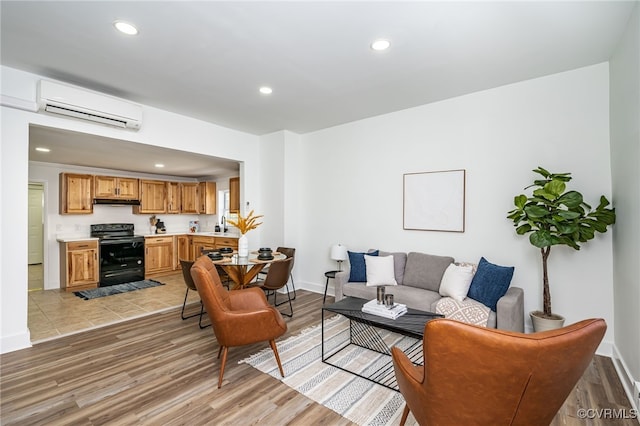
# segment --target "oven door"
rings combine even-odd
[[[136,238],[129,239],[108,239],[100,241],[100,287],[142,280],[144,279],[144,239]]]

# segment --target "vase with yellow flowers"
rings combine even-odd
[[[237,228],[241,234],[238,240],[238,257],[248,257],[248,239],[246,235],[247,232],[258,227],[263,222],[258,222],[256,221],[264,216],[262,215],[255,215],[253,210],[245,217],[239,214],[237,220],[228,219],[228,223]]]

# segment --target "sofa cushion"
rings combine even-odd
[[[349,260],[350,264],[350,273],[349,282],[367,282],[366,273],[366,266],[364,258],[365,254],[372,256],[378,256],[378,251],[369,252],[369,253],[358,252],[354,252],[348,251]]]
[[[407,254],[403,252],[391,252],[379,251],[379,256],[393,256],[394,262],[394,269],[395,279],[398,284],[403,284],[404,274],[407,258]]]
[[[444,297],[448,297],[452,298],[456,301],[461,302],[466,298],[474,275],[473,267],[471,265],[465,266],[461,266],[453,263],[448,266],[443,275],[439,290],[439,294]]]
[[[403,285],[421,288],[438,292],[442,277],[446,269],[454,260],[452,257],[431,255],[422,253],[409,252],[404,273]]]
[[[394,258],[391,256],[377,256],[365,255],[366,275],[367,279],[366,284],[368,286],[393,286],[397,285],[394,273]]]
[[[469,297],[482,303],[489,307],[492,311],[496,312],[498,300],[507,292],[513,276],[514,267],[508,267],[496,265],[488,262],[483,256],[478,265],[477,271],[473,278],[468,294]]]

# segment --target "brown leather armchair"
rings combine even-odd
[[[283,260],[273,262],[269,267],[269,271],[265,279],[251,284],[253,286],[261,288],[266,292],[267,296],[273,292],[274,306],[280,306],[277,302],[277,291],[286,286],[290,276],[293,263],[293,257],[289,257]],[[293,307],[291,303],[292,299],[288,290],[287,292],[290,313],[279,312],[282,314],[289,317],[293,317]]]
[[[420,425],[541,425],[548,426],[588,366],[606,330],[605,320],[599,319],[585,320],[557,330],[527,334],[478,327],[447,319],[437,319],[426,323],[423,344],[424,366],[415,366],[399,348],[391,348],[396,378],[406,403],[401,422],[403,426],[410,410]]]
[[[269,305],[262,290],[255,288],[231,291],[226,290],[222,285],[215,266],[207,256],[202,256],[196,260],[191,269],[191,274],[211,321],[214,333],[220,346],[218,357],[222,354],[218,384],[218,388],[221,387],[229,347],[246,345],[264,341],[268,341],[273,351],[282,377],[284,373],[276,346],[275,339],[287,332],[287,326],[279,312],[273,307]]]

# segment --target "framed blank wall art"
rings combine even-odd
[[[458,232],[464,232],[465,220],[465,170],[450,170],[444,171],[414,173],[404,174],[404,183],[403,228],[410,230],[424,230]]]

